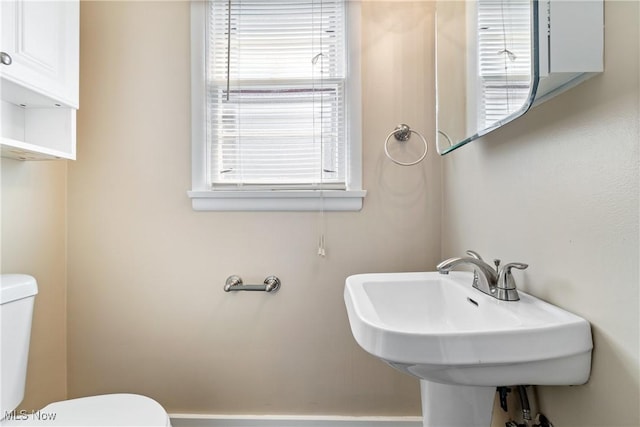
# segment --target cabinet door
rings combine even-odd
[[[10,55],[13,62],[9,65],[2,65],[3,78],[73,108],[78,108],[79,0],[36,1],[30,0],[1,0],[2,36],[1,51]]]

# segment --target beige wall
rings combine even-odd
[[[445,157],[443,165],[443,256],[458,255],[470,247],[488,258],[527,262],[531,266],[523,273],[518,272],[518,280],[522,289],[583,316],[591,322],[595,344],[591,379],[587,385],[576,387],[544,387],[539,390],[541,407],[556,426],[640,426],[638,407],[640,381],[638,368],[639,354],[639,217],[639,73],[639,2],[605,2],[605,73],[530,111],[527,115],[504,128]]]
[[[351,337],[342,296],[345,277],[359,272],[422,270],[431,267],[440,259],[440,160],[433,154],[419,166],[401,169],[384,158],[383,138],[401,121],[423,132],[433,129],[433,92],[425,76],[433,66],[431,59],[430,4],[417,2],[366,2],[363,7],[363,101],[364,185],[368,192],[362,212],[325,213],[327,258],[319,258],[315,251],[322,218],[319,213],[194,212],[186,195],[190,185],[189,46],[189,5],[185,2],[83,2],[81,10],[81,108],[78,119],[78,160],[69,166],[69,281],[68,286],[69,396],[125,391],[147,394],[159,400],[169,411],[250,414],[420,414],[418,382],[393,370],[362,351]],[[261,293],[225,294],[222,289],[226,276],[240,274],[248,283],[259,283],[268,275],[278,275],[284,285],[275,296]]]
[[[26,410],[40,409],[49,402],[65,398],[67,389],[66,352],[66,218],[67,162],[24,162],[2,158],[1,165],[1,273],[20,273],[33,275],[38,281],[39,292],[35,302],[25,399],[20,406]]]

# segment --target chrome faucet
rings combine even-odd
[[[483,260],[477,252],[469,250],[466,252],[469,257],[461,257],[451,258],[444,261],[437,265],[437,270],[442,274],[448,274],[455,267],[461,264],[470,264],[474,266],[474,272],[473,287],[500,300],[507,301],[517,301],[519,298],[514,279],[511,272],[511,268],[526,269],[529,265],[522,263],[509,263],[500,268],[500,260],[494,260],[495,268],[491,266]]]

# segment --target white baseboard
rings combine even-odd
[[[259,416],[219,415],[187,414],[170,414],[172,427],[422,427],[422,417],[355,417],[333,416],[291,416],[287,415]]]

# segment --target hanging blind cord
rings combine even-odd
[[[227,36],[227,73],[226,78],[227,76],[226,83],[226,100],[229,101],[230,97],[230,60],[231,54],[230,56],[231,38],[231,11],[232,3],[231,5],[232,0],[228,0],[228,13]]]
[[[325,212],[323,183],[324,165],[324,150],[323,135],[324,129],[323,118],[324,110],[323,102],[324,98],[322,90],[323,88],[323,46],[322,42],[323,38],[323,0],[320,0],[320,6],[319,53],[313,56],[312,61],[313,70],[317,70],[316,66],[319,62],[320,82],[320,160],[319,164],[320,168],[320,189],[321,193],[320,202],[320,228],[317,254],[321,257],[326,257],[325,238]],[[314,76],[313,83],[313,87],[314,98],[316,97],[316,80]],[[314,12],[312,21],[315,21],[315,14]],[[314,112],[314,128],[315,126],[315,110]],[[316,106],[315,99],[314,101],[314,111]],[[315,139],[315,131],[314,136]]]

